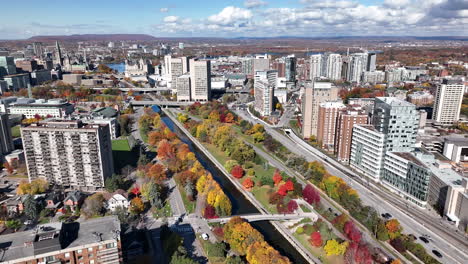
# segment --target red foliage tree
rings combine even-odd
[[[303,189],[302,193],[304,200],[310,204],[318,204],[320,201],[320,196],[318,192],[313,186],[309,184]]]
[[[237,166],[234,166],[231,172],[232,176],[234,176],[234,177],[239,179],[243,177],[244,176],[244,172],[243,168],[239,165],[235,165]]]
[[[247,178],[243,181],[242,185],[243,183],[244,188],[248,189],[247,190],[251,189],[254,185],[254,182],[251,180],[253,179]]]
[[[274,204],[283,203],[283,196],[279,195],[281,194],[275,193],[271,193],[269,197],[269,202],[270,204]]]
[[[204,217],[208,219],[218,218],[217,217],[216,212],[214,207],[210,205],[207,205],[204,210]]]
[[[362,244],[358,246],[354,259],[356,263],[369,264],[373,263],[372,262],[372,257],[367,246],[368,245]]]
[[[283,214],[289,213],[287,206],[284,203],[280,202],[282,203],[277,203],[276,205],[278,213]]]
[[[135,196],[139,196],[141,192],[140,191],[139,187],[137,186],[135,186],[135,187],[131,189],[131,194],[132,192]]]
[[[320,232],[317,231],[312,233],[309,242],[310,242],[312,246],[317,247],[321,247],[323,243],[323,241]]]
[[[216,236],[222,240],[224,239],[224,231],[222,227],[214,227],[212,231]]]
[[[294,211],[298,209],[298,205],[296,201],[294,200],[290,200],[287,205],[288,211],[289,213],[293,213]]]
[[[293,191],[294,189],[294,185],[292,181],[290,180],[289,180],[284,184],[287,191]]]
[[[286,196],[288,191],[287,188],[288,187],[284,184],[279,187],[281,188],[279,188],[277,193],[282,196]]]
[[[282,181],[283,179],[281,175],[278,170],[276,170],[273,176],[273,180],[275,185],[276,185]]]
[[[354,242],[358,244],[361,240],[361,233],[356,227],[353,221],[350,220],[346,222],[344,226],[344,233],[346,234],[347,238]]]

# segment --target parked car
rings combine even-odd
[[[392,215],[388,213],[383,213],[382,216],[383,218],[388,219],[392,218]]]
[[[201,236],[204,241],[205,239],[205,241],[209,239],[209,238],[208,234],[204,233],[201,235]]]
[[[425,237],[422,236],[418,238],[420,239],[420,240],[427,244],[428,242],[429,244],[429,240]]]

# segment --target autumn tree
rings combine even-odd
[[[265,241],[262,235],[247,222],[245,222],[242,218],[239,222],[238,218],[234,217],[225,225],[224,230],[224,236],[226,241],[228,242],[232,249],[242,255],[246,254],[249,247],[254,243],[258,241]]]
[[[288,212],[291,213],[292,213],[298,209],[298,205],[296,201],[294,200],[290,200],[287,205]]]
[[[265,241],[256,241],[247,248],[246,255],[247,263],[256,264],[270,263],[281,264],[289,264],[291,263],[288,258],[283,256],[276,250],[272,247]]]
[[[21,195],[28,194],[34,195],[43,193],[47,191],[49,187],[49,185],[47,181],[41,178],[39,178],[34,180],[29,183],[26,181],[21,181],[17,189],[17,194]]]
[[[393,239],[399,237],[402,229],[398,220],[396,219],[390,219],[392,220],[388,220],[385,224],[385,226],[388,232],[390,239]]]
[[[173,146],[165,139],[164,139],[159,142],[157,150],[157,155],[158,159],[165,161],[167,161],[171,160],[175,158],[175,151]]]
[[[244,187],[245,188],[248,190],[250,190],[254,185],[254,183],[251,178],[246,178],[243,182],[242,184]]]
[[[323,243],[322,237],[320,233],[321,232],[316,231],[311,234],[309,242],[310,242],[312,246],[317,247],[321,247]]]
[[[228,113],[225,118],[224,121],[225,119],[225,123],[233,123],[234,121],[234,115],[232,113]]]
[[[346,251],[347,247],[349,243],[348,241],[340,243],[334,239],[330,239],[332,240],[328,240],[325,245],[324,248],[325,251],[327,256],[338,255],[336,256],[343,255]]]
[[[302,194],[304,198],[304,200],[310,204],[314,204],[318,205],[320,201],[320,196],[318,192],[312,185],[308,184],[303,190]]]
[[[346,222],[344,226],[344,232],[348,239],[352,240],[351,241],[356,243],[359,244],[361,240],[361,233],[356,227],[353,221],[351,220],[350,220]]]
[[[243,166],[237,165],[235,166],[234,166],[231,172],[232,176],[233,176],[238,179],[242,178],[244,175],[244,171],[242,167]]]
[[[105,199],[102,193],[96,193],[86,198],[84,205],[81,211],[86,218],[89,218],[95,216],[99,216],[103,214],[105,209]]]
[[[9,162],[5,161],[3,164],[3,168],[5,168],[7,170],[8,174],[12,174],[14,172],[14,168],[11,166]]]
[[[216,214],[215,208],[214,207],[210,205],[206,205],[206,206],[203,213],[204,217],[208,219],[212,219],[217,217]]]
[[[150,179],[154,180],[157,184],[161,183],[167,179],[166,170],[166,168],[162,165],[158,163],[153,165],[148,169],[147,175]]]
[[[285,184],[281,185],[278,190],[278,193],[283,196],[286,196],[288,192],[294,190],[294,186],[291,180],[288,180]]]
[[[162,193],[160,185],[158,185],[154,182],[153,181],[149,181],[149,182],[143,184],[141,190],[141,196],[145,198],[146,200],[150,202],[151,206],[158,208],[162,208],[163,204],[162,197]]]
[[[145,208],[144,202],[143,202],[141,198],[137,197],[136,197],[131,200],[129,209],[132,214],[137,215],[143,212]]]
[[[282,176],[278,170],[275,170],[275,172],[273,176],[273,180],[275,184],[276,185],[277,185],[283,180]]]
[[[237,161],[235,160],[227,160],[224,165],[224,169],[225,167],[226,171],[231,172],[234,167],[238,165],[239,165]]]

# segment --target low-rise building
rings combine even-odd
[[[5,81],[6,81],[8,85],[8,89],[12,91],[18,91],[19,89],[23,89],[29,87],[27,86],[31,84],[30,75],[29,73],[23,73],[21,74],[7,75],[3,77]]]
[[[460,185],[450,185],[447,192],[447,196],[445,205],[444,210],[444,214],[449,220],[454,222],[462,230],[466,230],[468,227],[468,178],[463,178]]]
[[[85,221],[70,223],[55,222],[41,225],[34,229],[0,236],[0,245],[9,245],[2,248],[2,263],[8,264],[19,263],[74,263],[95,264],[100,263],[104,264],[117,263],[122,263],[122,248],[120,236],[121,229],[119,219],[115,216],[107,216],[105,217],[92,219]]]
[[[72,85],[81,85],[82,79],[83,79],[83,75],[81,74],[63,74],[62,77],[64,83]]]
[[[446,137],[445,139],[444,137],[444,142],[443,155],[447,158],[456,163],[463,162],[468,162],[468,138],[462,137]]]
[[[127,209],[129,208],[130,202],[128,199],[127,193],[123,190],[117,190],[113,193],[107,194],[105,197],[107,201],[106,205],[107,209],[113,212],[114,211],[118,208],[122,208]]]
[[[44,117],[48,117],[61,118],[70,115],[74,110],[74,106],[63,99],[52,99],[47,101],[43,99],[34,100],[34,102],[28,101],[32,99],[30,99],[26,102],[20,101],[19,100],[14,103],[10,104],[8,111],[11,114],[18,114],[23,115],[27,118],[32,118],[37,115]]]
[[[413,93],[408,95],[407,97],[409,102],[418,106],[432,105],[434,101],[434,96],[430,93],[427,91],[417,91]]]

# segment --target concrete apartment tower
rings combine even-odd
[[[314,81],[314,79],[322,76],[322,65],[323,55],[321,54],[315,54],[310,56],[310,69],[309,73],[310,75],[310,80]]]
[[[177,88],[177,101],[180,102],[187,102],[191,101],[191,87],[190,76],[189,74],[185,74],[178,77],[177,78],[176,86]]]
[[[302,136],[307,139],[313,136],[317,136],[318,112],[320,104],[325,102],[336,101],[338,98],[338,88],[329,82],[318,82],[312,81],[305,83],[304,91],[302,99]]]
[[[433,120],[443,125],[450,126],[455,122],[459,120],[460,111],[464,93],[465,89],[464,83],[460,80],[444,79],[442,83],[438,85],[435,98],[433,116]]]
[[[13,144],[11,132],[11,128],[9,122],[8,114],[2,113],[0,113],[0,162],[3,162],[3,155],[8,153],[14,150],[14,146]]]
[[[326,57],[326,62],[325,64],[326,66],[324,70],[325,71],[325,75],[328,79],[333,80],[339,80],[341,79],[342,65],[343,64],[341,55],[339,54],[327,54]]]
[[[335,137],[334,152],[338,160],[345,163],[349,162],[351,143],[354,125],[363,125],[368,123],[368,117],[365,110],[358,106],[351,106],[346,109],[339,112],[337,118],[336,133]]]
[[[199,60],[191,59],[189,64],[190,70],[191,101],[204,102],[211,100],[211,60]]]
[[[335,139],[335,135],[337,124],[337,118],[340,112],[347,107],[340,101],[335,102],[329,102],[321,103],[319,107],[318,116],[317,137],[317,141],[320,145],[324,149],[329,151],[334,149]]]
[[[69,188],[91,191],[102,189],[106,178],[111,176],[114,171],[111,143],[111,136],[107,125],[89,124],[85,124],[80,121],[62,120],[46,121],[21,128],[27,168],[30,181],[39,178],[46,179],[49,183]]]
[[[259,112],[263,116],[269,116],[272,112],[274,108],[273,104],[274,92],[278,76],[278,72],[274,70],[267,71],[257,71],[255,75],[254,82],[254,96],[255,100],[254,105],[255,110]]]

